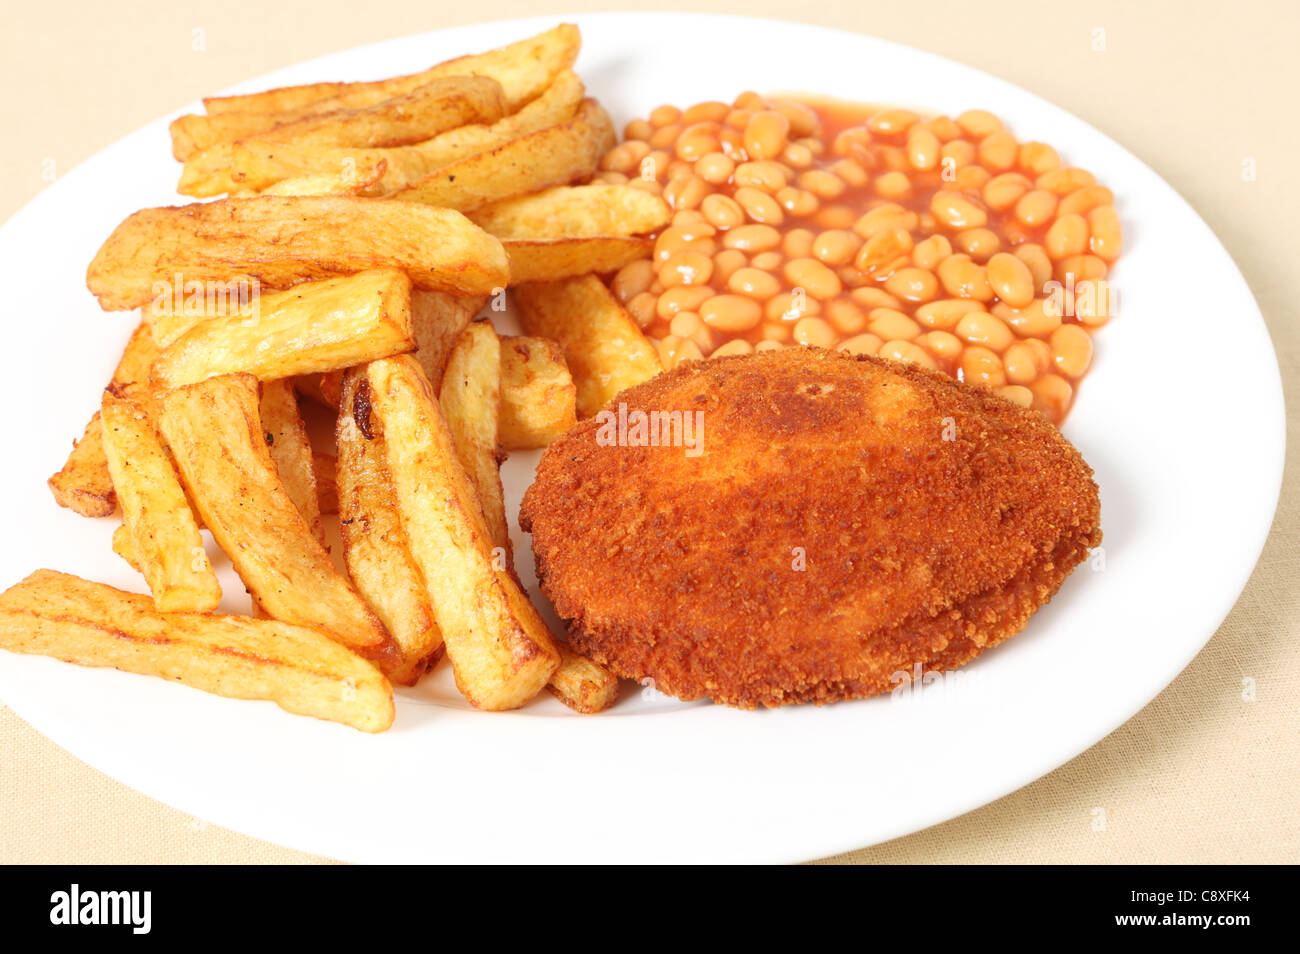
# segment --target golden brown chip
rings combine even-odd
[[[503,451],[544,448],[576,422],[576,389],[558,343],[550,339],[519,336],[503,336],[501,340],[501,404],[497,439]]]

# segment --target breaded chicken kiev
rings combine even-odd
[[[1052,424],[1036,413],[936,372],[868,357],[803,347],[682,365],[632,389],[548,447],[522,505],[521,525],[532,534],[540,585],[567,623],[576,650],[617,673],[684,700],[704,698],[744,708],[860,698],[892,690],[904,672],[952,670],[1021,630],[1100,540],[1098,491],[1089,466]]]

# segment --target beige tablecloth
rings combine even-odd
[[[1051,4],[1033,0],[932,0],[924,4],[728,0],[711,4],[713,10],[815,22],[883,37],[951,57],[1029,88],[1096,125],[1153,166],[1201,212],[1237,260],[1265,312],[1280,357],[1292,423],[1300,420],[1294,384],[1300,345],[1296,292],[1299,131],[1292,101],[1300,79],[1293,44],[1300,31],[1300,7],[1290,1]],[[861,862],[1300,862],[1300,746],[1300,585],[1300,444],[1292,425],[1287,480],[1273,532],[1252,580],[1223,628],[1184,673],[1136,718],[1073,762],[1009,797],[935,828],[833,860]],[[487,19],[619,6],[570,0],[552,8],[518,0],[486,0],[464,5],[397,0],[371,5],[322,0],[315,11],[256,0],[150,0],[125,7],[115,4],[14,4],[0,33],[0,130],[0,220],[46,187],[48,172],[62,173],[119,137],[170,109],[244,79],[321,54],[395,36]],[[292,862],[320,860],[226,831],[152,801],[78,762],[0,706],[0,862]],[[1242,700],[1242,678],[1256,680],[1256,701]],[[1214,386],[1202,370],[1187,378],[1187,386]],[[696,3],[665,0],[663,8],[699,9]],[[1258,172],[1253,182],[1241,176],[1247,159]]]

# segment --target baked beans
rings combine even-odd
[[[602,174],[664,196],[674,220],[655,237],[653,259],[630,263],[611,277],[611,289],[657,346],[666,368],[690,360],[794,346],[832,347],[935,368],[1062,421],[1093,358],[1093,333],[1111,318],[1106,276],[1121,252],[1122,231],[1113,193],[1086,170],[1066,166],[1053,146],[1018,141],[997,116],[971,109],[955,117],[927,116],[911,110],[765,98],[747,91],[730,104],[709,101],[684,110],[666,105],[627,125],[624,138],[601,162]]]

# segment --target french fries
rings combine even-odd
[[[315,173],[284,179],[272,184],[258,193],[262,195],[303,196],[319,195],[350,196],[364,195],[380,181],[387,170],[387,160],[381,160],[370,167],[362,169],[345,163],[336,173]]]
[[[468,477],[458,463],[450,434],[428,382],[414,358],[402,356],[371,362],[366,368],[371,414],[377,417],[385,439],[386,456],[412,555],[423,576],[460,690],[472,704],[485,709],[509,709],[523,704],[544,686],[561,661],[553,637],[511,574],[493,564],[492,542]]]
[[[424,179],[394,194],[396,199],[465,211],[470,211],[517,194],[535,191],[589,177],[596,172],[599,159],[614,144],[615,136],[610,117],[595,100],[587,99],[572,120],[518,138],[485,152],[473,155],[437,170]]]
[[[469,478],[482,511],[494,554],[500,553],[499,564],[513,571],[513,558],[499,472],[498,443],[498,422],[500,403],[501,348],[496,334],[489,322],[472,322],[461,334],[446,363],[439,394],[439,404],[462,468]]]
[[[512,111],[539,95],[558,73],[571,67],[576,59],[581,42],[579,29],[571,24],[562,24],[549,31],[483,54],[464,56],[441,63],[423,72],[378,81],[351,83],[321,83],[281,88],[253,94],[206,98],[203,103],[209,115],[237,112],[274,113],[306,109],[320,111],[369,105],[405,93],[434,79],[457,75],[481,75],[497,80],[504,92],[507,108]]]
[[[282,484],[262,431],[257,380],[249,375],[226,375],[170,391],[162,398],[161,430],[174,455],[182,481],[203,522],[229,558],[258,605],[277,620],[304,625],[318,625],[331,633],[339,642],[386,667],[396,656],[391,638],[348,580],[339,574]]]
[[[549,692],[577,713],[594,714],[610,707],[617,699],[619,682],[616,676],[596,663],[576,653],[566,643],[559,645],[562,661],[546,686]]]
[[[270,700],[290,712],[338,722],[371,733],[389,728],[395,715],[391,687],[375,667],[311,627],[222,615],[159,612],[149,598],[50,570],[38,570],[0,595],[0,649],[49,656],[84,666],[107,667],[158,677],[229,698]]]
[[[202,536],[172,463],[157,434],[145,408],[137,402],[105,392],[101,414],[104,450],[136,565],[148,584],[159,612],[212,612],[221,600],[221,588],[205,554]]]
[[[349,371],[342,382],[342,398],[336,431],[339,525],[347,570],[363,597],[392,634],[399,648],[400,660],[389,673],[393,683],[412,685],[442,654],[443,637],[437,625],[421,573],[411,555],[387,465],[384,437],[369,409],[368,386],[363,369]]]
[[[573,119],[586,92],[578,76],[565,70],[541,96],[492,125],[467,125],[410,146],[372,149],[316,148],[291,144],[235,143],[231,146],[229,170],[210,170],[212,195],[226,186],[265,191],[279,181],[311,176],[341,177],[370,182],[363,193],[378,196],[390,195],[457,161],[496,148],[520,137]]]
[[[177,387],[222,374],[245,372],[267,380],[330,371],[414,349],[410,315],[411,285],[405,273],[395,269],[378,269],[343,278],[306,283],[286,291],[259,297],[255,316],[214,318],[197,323],[168,346],[152,365],[152,382],[162,387]]]
[[[76,443],[61,470],[49,478],[47,483],[57,503],[81,515],[89,517],[109,516],[116,510],[117,502],[103,447],[100,411],[96,410],[86,427],[82,439]],[[149,325],[141,323],[131,335],[108,386],[112,393],[145,401],[150,367],[158,353]]]
[[[493,123],[505,114],[504,92],[495,80],[482,76],[457,75],[437,78],[400,95],[363,107],[341,108],[326,112],[301,111],[284,113],[227,113],[214,116],[183,116],[171,125],[174,156],[181,162],[224,143],[251,138],[309,146],[337,146],[359,148],[404,145],[428,139],[437,134],[470,123]]]
[[[317,453],[313,453],[313,469],[316,479],[318,502],[318,509],[321,514],[338,514],[337,460],[335,456]]]
[[[381,267],[403,268],[419,288],[466,294],[488,294],[507,284],[508,264],[500,242],[454,211],[408,202],[328,196],[261,196],[139,211],[126,219],[102,246],[87,271],[87,285],[108,312],[149,305],[179,282],[229,282],[233,276],[244,276],[271,288],[284,288],[306,280],[328,278]]]
[[[589,275],[555,282],[520,285],[512,291],[520,311],[521,321],[529,335],[551,338],[559,343],[577,389],[576,402],[578,415],[584,418],[593,415],[618,393],[661,373],[662,367],[655,349],[613,295],[597,277]]]
[[[504,336],[500,338],[501,398],[497,440],[504,451],[544,448],[576,422],[576,388],[558,344],[550,339],[519,336]]]
[[[259,408],[261,425],[276,472],[288,496],[318,541],[325,545],[313,452],[292,385],[287,379],[263,382]]]

